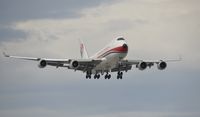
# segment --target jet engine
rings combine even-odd
[[[145,70],[147,67],[147,63],[145,62],[140,62],[139,65],[138,63],[136,67],[140,70]]]
[[[163,61],[161,61],[157,64],[157,68],[160,70],[164,70],[167,66],[167,63]]]
[[[70,63],[70,68],[74,68],[73,69],[78,67],[79,66],[79,62],[75,60],[72,60]]]
[[[39,63],[38,67],[41,68],[42,68],[46,67],[47,63],[45,60],[40,60]]]

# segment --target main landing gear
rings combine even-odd
[[[117,74],[117,79],[122,79],[123,74],[124,73],[119,71]]]
[[[111,74],[106,73],[108,74],[105,75],[105,79],[110,79],[111,78]]]
[[[86,79],[91,79],[91,75],[87,74],[86,75]]]
[[[91,72],[86,72],[86,79],[91,79]],[[99,79],[100,78],[100,74],[95,74],[94,77],[94,79]]]
[[[94,79],[99,79],[100,78],[100,74],[95,74],[94,77]],[[86,79],[91,79],[91,74],[86,74]]]
[[[119,71],[117,74],[117,79],[122,79],[123,73],[124,72]],[[86,72],[86,79],[91,79],[91,74],[92,76],[91,72]],[[104,77],[106,79],[110,79],[111,78],[111,74],[110,74],[107,72]],[[99,79],[100,78],[100,74],[95,74],[94,77],[94,79]]]
[[[94,79],[99,79],[100,78],[100,74],[95,74],[94,77]]]
[[[86,79],[91,79],[91,74],[92,73],[88,72],[86,74]]]

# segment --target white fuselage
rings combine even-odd
[[[128,51],[128,47],[124,39],[122,37],[121,40],[116,40],[116,39],[114,40],[109,44],[101,50],[98,52],[93,56],[91,58],[95,59],[99,59],[103,61],[95,67],[92,71],[93,75],[94,74],[98,72],[103,72],[107,71],[108,72],[113,68],[117,67],[118,64],[120,60],[124,59],[127,55]]]

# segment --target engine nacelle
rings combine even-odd
[[[167,66],[167,63],[163,61],[161,61],[157,64],[157,68],[160,70],[164,70]]]
[[[42,68],[46,67],[47,63],[45,60],[40,60],[39,63],[38,67],[41,68]]]
[[[145,62],[140,62],[139,65],[138,63],[136,67],[140,70],[145,70],[147,67],[147,63]]]
[[[74,68],[73,69],[78,67],[79,66],[79,62],[75,60],[72,60],[70,63],[70,68]]]

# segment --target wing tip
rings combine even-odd
[[[4,52],[3,53],[4,57],[11,57],[9,55]]]
[[[179,61],[180,61],[184,60],[182,59],[182,55],[179,55]]]

